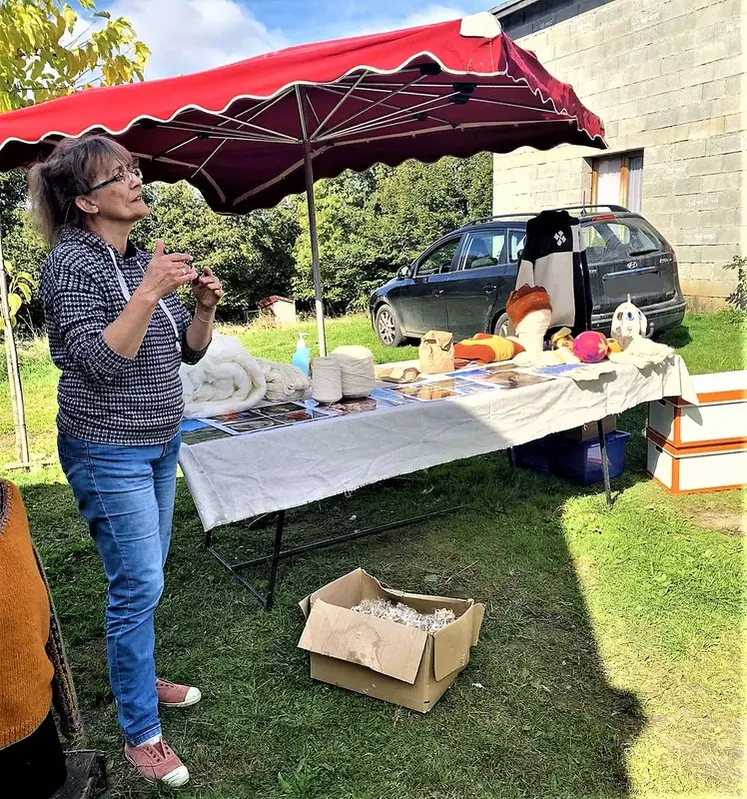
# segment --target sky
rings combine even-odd
[[[437,3],[426,0],[342,0],[102,0],[98,0],[98,8],[127,18],[132,22],[139,37],[153,52],[145,75],[149,79],[194,72],[296,44],[395,29],[454,19],[489,9],[497,3],[488,0],[443,0]]]

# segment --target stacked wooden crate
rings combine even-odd
[[[681,398],[665,399],[650,403],[647,433],[648,445],[648,473],[672,494],[704,492],[739,488],[747,484],[747,370],[739,371],[700,375],[693,378],[693,384],[698,397],[697,405],[686,403]]]

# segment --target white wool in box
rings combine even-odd
[[[355,611],[393,621],[423,630],[429,633],[434,633],[456,620],[456,616],[452,610],[444,608],[436,609],[428,614],[421,613],[411,607],[400,602],[396,604],[381,598],[365,599],[351,609]]]
[[[338,347],[329,355],[340,364],[342,379],[342,388],[343,396],[347,398],[361,398],[369,396],[375,387],[376,380],[373,354],[368,348],[356,345]]]
[[[312,375],[312,396],[316,401],[326,404],[339,402],[343,396],[342,387],[342,374],[340,364],[336,359],[329,357],[318,357],[313,360],[311,365]]]

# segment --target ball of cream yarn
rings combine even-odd
[[[361,398],[369,396],[375,387],[375,379],[374,358],[372,353],[368,348],[356,345],[338,347],[331,353],[330,357],[339,363],[341,372],[343,396],[347,398]]]
[[[338,402],[343,397],[342,386],[342,374],[340,364],[337,360],[331,357],[318,357],[313,360],[311,365],[312,379],[312,396],[317,402],[325,404]]]

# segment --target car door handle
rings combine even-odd
[[[493,285],[489,285],[484,287],[484,291],[487,295],[491,293],[497,289],[497,286]]]
[[[444,294],[444,290],[442,289],[440,289],[433,292],[434,296],[440,296]]]

